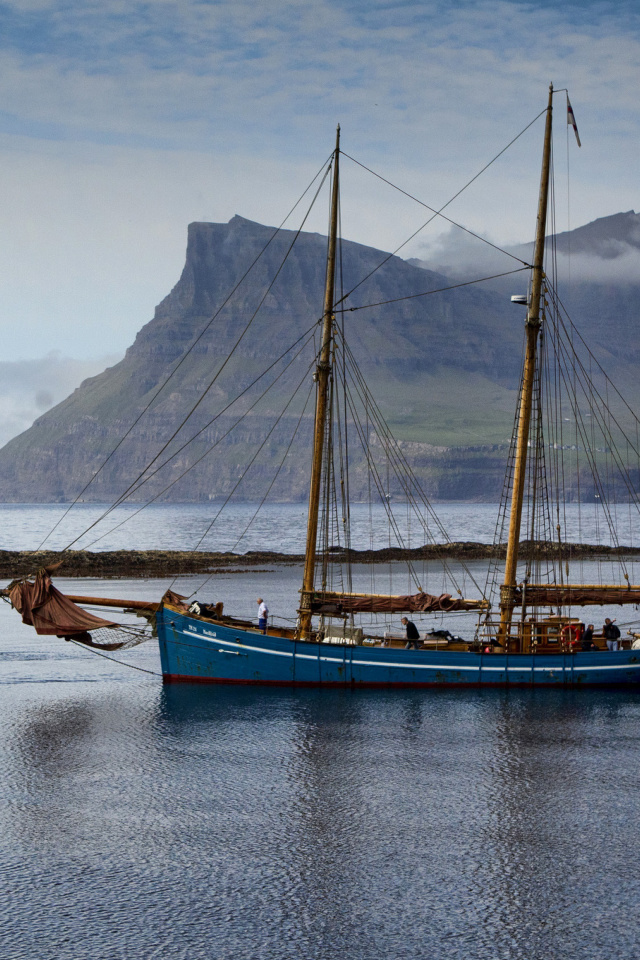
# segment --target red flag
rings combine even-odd
[[[572,126],[573,128],[578,146],[581,147],[581,143],[573,110],[569,100],[568,93],[567,95],[567,124]]]

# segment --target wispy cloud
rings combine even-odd
[[[36,418],[69,395],[84,380],[99,373],[120,359],[118,355],[109,355],[91,360],[81,361],[64,357],[58,353],[52,353],[43,358],[34,360],[0,362],[0,446],[29,427]]]
[[[247,0],[54,0],[10,0],[0,4],[0,151],[4,172],[0,253],[10,265],[1,289],[5,325],[20,319],[44,345],[89,353],[125,345],[179,275],[188,221],[198,219],[228,220],[235,213],[271,224],[277,222],[331,148],[335,123],[342,122],[345,148],[434,207],[443,203],[544,107],[548,81],[570,88],[584,147],[571,153],[571,226],[639,204],[638,171],[640,17],[636,3],[591,2],[579,7],[538,0],[465,0],[461,2],[378,0],[275,0],[266,6]],[[530,132],[450,209],[452,215],[503,243],[529,236],[535,214],[539,129]],[[426,218],[387,189],[381,193],[345,164],[343,223],[347,237],[392,249]],[[562,119],[555,161],[566,178]],[[311,227],[324,229],[323,215]]]
[[[519,109],[527,118],[540,102],[539,82],[555,77],[560,86],[570,76],[578,94],[613,117],[638,116],[633,80],[640,62],[640,18],[634,5],[588,4],[582,7],[515,2],[419,3],[333,3],[328,0],[279,0],[263,8],[248,0],[220,2],[135,2],[72,0],[60,3],[6,3],[0,6],[0,34],[5,66],[0,86],[4,99],[22,119],[44,124],[57,123],[75,137],[83,126],[88,136],[144,136],[177,146],[212,146],[221,123],[231,124],[242,141],[252,138],[255,130],[311,130],[320,115],[334,121],[337,108],[365,130],[375,118],[404,129],[403,150],[415,150],[411,132],[427,143],[429,127],[450,127],[453,118],[465,119],[465,128],[486,129],[487,114],[506,131]],[[370,129],[371,141],[380,137],[380,131]],[[615,88],[615,100],[606,97]]]
[[[580,235],[573,235],[573,246],[562,236],[554,250],[548,245],[548,270],[564,281],[610,284],[640,284],[640,217],[629,217],[630,225],[611,222],[619,218],[609,218],[594,224]],[[453,227],[429,243],[423,244],[416,259],[424,266],[452,277],[467,279],[492,276],[518,268],[519,264],[511,256],[516,256],[529,263],[533,254],[533,243],[524,244],[501,251]]]

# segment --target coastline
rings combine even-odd
[[[0,579],[12,579],[27,576],[44,567],[59,567],[55,573],[66,578],[144,578],[206,573],[235,573],[256,572],[257,567],[289,566],[303,563],[304,555],[268,551],[252,551],[242,554],[227,552],[195,552],[175,550],[124,550],[97,552],[85,551],[22,551],[0,550]],[[468,561],[504,558],[506,547],[471,541],[461,541],[443,544],[427,545],[413,549],[385,548],[378,550],[350,550],[348,558],[353,564],[381,564],[393,562],[446,559]],[[560,545],[550,542],[534,543],[522,541],[520,555],[524,561],[533,549],[538,557],[560,557],[564,560],[606,558],[616,556],[636,556],[640,554],[640,547],[568,543]],[[335,548],[331,554],[331,562],[342,563],[348,559],[345,548]]]

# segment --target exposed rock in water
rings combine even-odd
[[[108,578],[144,578],[207,573],[240,573],[261,567],[302,564],[304,556],[266,551],[253,551],[243,554],[227,552],[145,551],[127,550],[96,552],[70,550],[65,552],[49,551],[0,551],[0,579],[13,579],[34,574],[41,568],[61,565],[52,575],[57,577]],[[507,550],[504,545],[495,546],[474,542],[453,542],[410,549],[390,548],[349,552],[349,560],[354,564],[378,564],[411,560],[462,560],[503,559]],[[640,548],[577,544],[562,544],[562,559],[574,559],[619,556],[638,556]],[[521,544],[520,555],[522,559],[535,555],[540,558],[558,558],[558,544],[551,542],[534,543],[526,541]],[[334,549],[331,554],[332,563],[344,562],[347,558],[344,549]]]

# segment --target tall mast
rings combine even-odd
[[[508,642],[515,602],[516,575],[520,537],[529,436],[538,338],[541,326],[540,305],[542,292],[544,252],[550,169],[553,85],[550,84],[547,110],[534,256],[531,292],[526,321],[526,350],[523,371],[511,505],[510,519],[504,579],[500,594],[500,609],[501,613],[499,635],[503,642]]]
[[[316,370],[317,384],[315,423],[309,502],[305,560],[301,595],[299,636],[303,639],[309,639],[311,632],[311,615],[310,602],[313,591],[322,472],[322,458],[325,436],[329,379],[331,368],[331,348],[332,338],[337,229],[338,220],[339,178],[339,159],[340,127],[338,125],[333,163],[333,178],[323,314],[322,337],[320,357]]]

